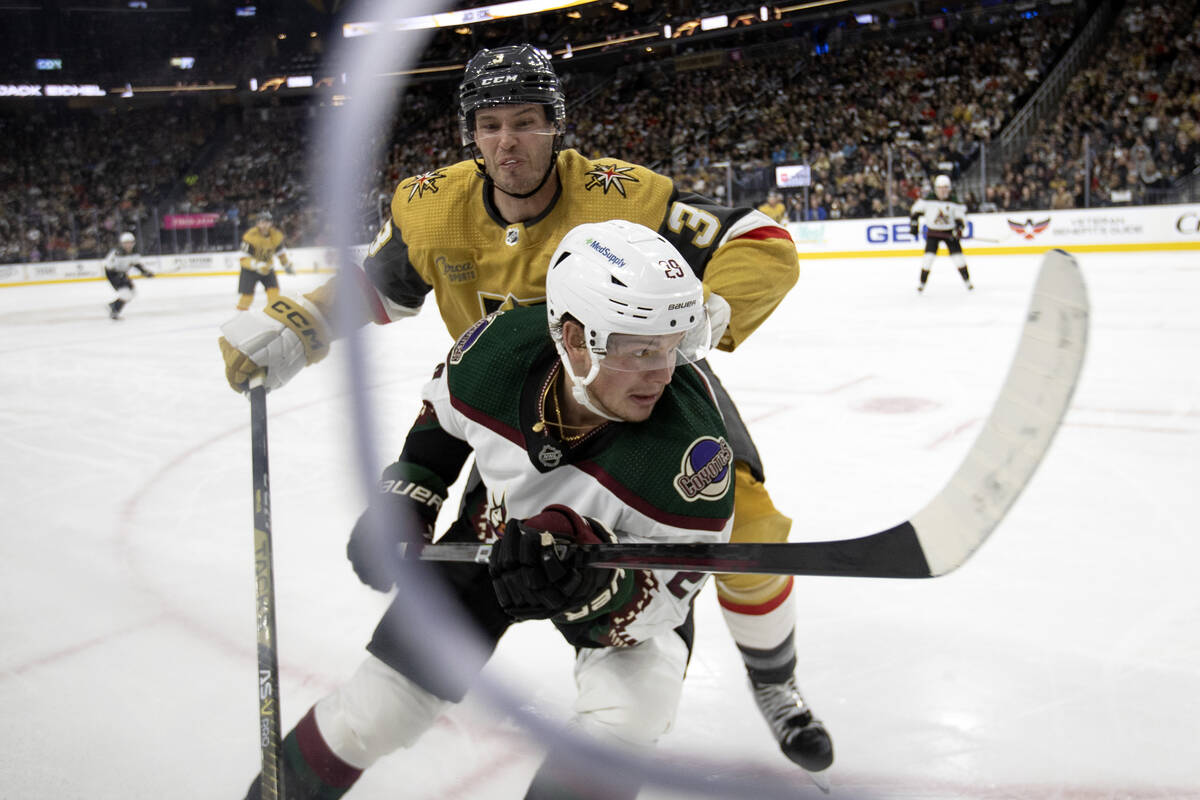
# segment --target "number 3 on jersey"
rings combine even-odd
[[[367,252],[368,257],[374,257],[386,243],[392,239],[392,220],[389,218],[380,229],[377,235],[370,245]]]
[[[667,226],[673,233],[682,234],[685,227],[695,232],[691,243],[698,248],[706,248],[711,244],[720,226],[719,221],[715,215],[703,210],[681,202],[674,202],[667,218]]]

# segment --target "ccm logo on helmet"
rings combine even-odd
[[[518,82],[519,76],[509,74],[511,75],[497,76],[490,76],[481,78],[479,83],[480,87],[508,83]]]

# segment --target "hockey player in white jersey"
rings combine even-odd
[[[439,563],[432,565],[483,638],[480,660],[464,652],[474,674],[511,623],[549,618],[575,653],[577,695],[573,725],[595,737],[641,750],[652,745],[673,724],[693,636],[693,601],[706,576],[695,572],[579,568],[574,561],[576,544],[606,542],[728,542],[733,516],[733,455],[711,385],[695,364],[708,350],[710,333],[702,285],[675,248],[650,228],[615,220],[577,226],[564,237],[553,256],[546,280],[546,305],[494,312],[465,331],[423,391],[423,410],[408,434],[399,460],[385,470],[372,509],[364,513],[352,532],[346,553],[361,581],[387,592],[395,581],[398,542],[430,536],[447,489],[473,453],[482,481],[464,496],[460,516],[440,540],[495,544],[489,564]],[[397,593],[368,646],[369,655],[350,680],[316,703],[282,742],[286,800],[340,798],[378,758],[415,743],[466,690],[403,645],[397,626],[420,600],[408,582],[396,584]],[[552,750],[533,779],[526,798],[575,798],[579,789]],[[631,800],[639,790],[629,776],[613,775],[614,785],[588,787],[608,800]],[[260,776],[247,797],[260,798]]]
[[[951,179],[945,174],[936,176],[933,184],[934,195],[919,199],[913,204],[910,214],[910,232],[915,237],[919,236],[921,216],[925,218],[926,234],[925,250],[922,260],[918,291],[923,293],[931,270],[931,266],[941,243],[945,243],[951,260],[957,269],[967,289],[974,289],[960,241],[965,224],[966,207],[951,197]]]
[[[136,237],[130,232],[123,232],[118,239],[119,246],[110,250],[103,262],[105,274],[110,284],[117,294],[116,298],[108,305],[111,320],[120,320],[121,309],[133,299],[135,293],[134,285],[128,274],[130,269],[137,269],[144,277],[154,277],[154,273],[147,269],[141,262],[141,256],[135,252]]]

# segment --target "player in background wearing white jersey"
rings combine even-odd
[[[693,638],[693,601],[707,576],[666,570],[593,569],[575,565],[575,544],[615,541],[720,543],[730,539],[733,509],[733,457],[711,385],[694,363],[705,356],[711,335],[701,284],[672,245],[644,225],[615,220],[578,226],[566,235],[552,257],[546,280],[546,305],[494,312],[464,333],[422,392],[423,406],[397,462],[385,469],[374,504],[352,531],[347,553],[361,580],[379,590],[390,590],[398,570],[396,541],[430,539],[442,501],[472,453],[481,481],[464,500],[462,514],[440,541],[495,542],[489,564],[443,563],[433,565],[482,638],[484,660],[513,622],[549,618],[576,653],[573,726],[607,742],[641,752],[669,730],[675,716]],[[330,800],[341,797],[379,757],[414,744],[467,689],[402,645],[395,622],[420,602],[411,583],[403,583],[368,646],[369,655],[352,677],[315,705],[282,742],[285,800]],[[632,800],[639,788],[626,774],[584,789],[551,749],[533,779],[525,798]],[[463,652],[474,675],[485,663]],[[260,798],[260,775],[247,797]]]
[[[677,187],[670,178],[617,158],[586,158],[574,149],[561,149],[566,123],[565,98],[549,58],[526,43],[482,50],[469,60],[459,90],[459,131],[473,158],[402,180],[392,198],[391,215],[370,247],[362,269],[352,268],[302,298],[280,296],[261,312],[241,314],[224,325],[220,342],[230,385],[241,391],[252,374],[265,368],[267,389],[280,387],[300,369],[325,357],[332,334],[325,321],[332,317],[336,294],[349,293],[360,324],[392,322],[418,313],[431,291],[450,334],[457,338],[480,318],[499,308],[543,303],[548,259],[567,231],[582,223],[624,219],[655,229],[686,258],[686,266],[702,280],[716,348],[732,352],[772,313],[799,277],[796,247],[785,227],[752,208],[727,206]],[[791,576],[718,574],[716,581],[722,614],[743,659],[753,697],[785,756],[816,773],[829,767],[834,757],[831,737],[801,695],[796,682],[796,607]],[[783,542],[792,522],[775,507],[767,491],[761,458],[736,407],[706,364],[702,364],[717,393],[735,460],[734,542]]]
[[[951,260],[957,269],[967,289],[974,289],[960,241],[966,222],[966,207],[951,197],[951,179],[946,175],[937,175],[933,183],[934,194],[917,200],[913,205],[910,214],[910,232],[915,237],[919,236],[921,216],[925,217],[926,233],[926,244],[922,260],[918,291],[923,293],[931,270],[931,266],[941,243],[945,243]]]
[[[121,320],[121,311],[133,298],[135,294],[134,284],[128,274],[130,269],[137,269],[143,276],[151,278],[155,275],[141,263],[141,256],[135,252],[136,237],[130,232],[123,232],[118,239],[119,246],[110,250],[103,261],[105,275],[117,295],[115,299],[108,304],[110,319]]]

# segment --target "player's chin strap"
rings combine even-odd
[[[599,369],[599,359],[593,354],[588,374],[582,378],[574,375],[569,359],[561,343],[556,341],[555,346],[563,366],[564,371],[570,382],[572,397],[591,412],[611,421],[618,422],[624,421],[599,407],[591,397],[587,387],[597,377]]]

